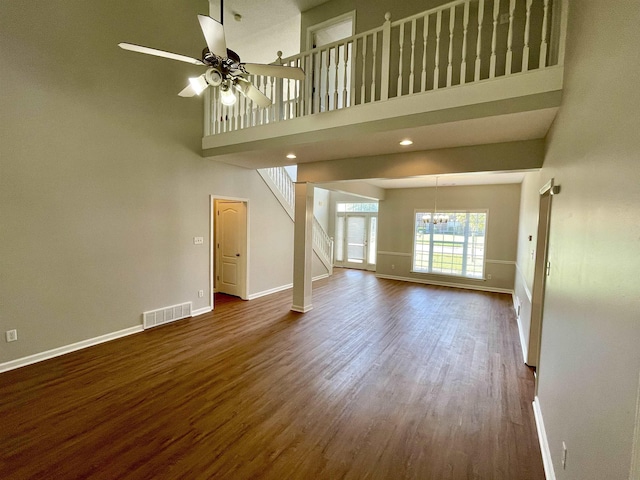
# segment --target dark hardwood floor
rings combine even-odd
[[[314,283],[314,309],[305,315],[290,312],[290,290],[247,302],[221,297],[212,313],[171,324],[0,375],[0,479],[208,479],[498,479],[523,480],[544,478],[531,404],[533,397],[533,375],[523,363],[511,298],[507,295],[460,290],[378,279],[371,273],[337,269],[333,277]]]

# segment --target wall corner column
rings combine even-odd
[[[313,225],[314,185],[307,183],[295,183],[294,238],[293,304],[290,310],[303,313],[312,310],[312,275],[313,241],[312,233]]]

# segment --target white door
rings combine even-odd
[[[217,262],[216,273],[216,288],[218,292],[241,297],[245,295],[246,269],[246,203],[239,201],[224,201],[218,200],[216,204],[216,258]]]

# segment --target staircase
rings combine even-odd
[[[271,167],[257,170],[292,220],[294,220],[295,192],[293,181],[287,172],[283,167]],[[313,240],[313,250],[327,270],[329,275],[332,275],[333,263],[333,240],[324,229],[314,215],[312,236]]]

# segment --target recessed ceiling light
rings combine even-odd
[[[291,153],[287,155],[286,154],[286,158],[291,159],[295,159],[297,158],[295,154]]]
[[[400,145],[405,146],[412,145],[413,143],[413,141],[408,139],[405,139],[400,142],[399,141]]]

